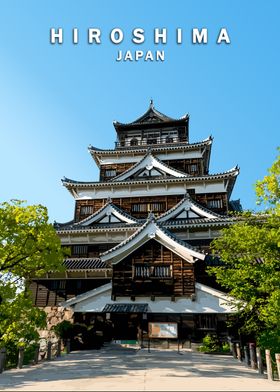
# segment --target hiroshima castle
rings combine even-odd
[[[61,182],[75,200],[74,218],[66,223],[55,223],[55,228],[63,246],[70,249],[70,256],[64,260],[65,271],[57,273],[51,272],[39,279],[34,280],[31,286],[34,304],[44,309],[60,307],[71,310],[73,323],[97,326],[105,340],[145,340],[151,323],[168,323],[176,325],[178,338],[183,341],[189,337],[200,338],[213,331],[219,335],[227,335],[226,321],[234,311],[226,294],[222,292],[215,279],[207,274],[206,267],[219,264],[221,260],[211,255],[210,244],[213,239],[219,236],[220,230],[234,223],[228,212],[242,210],[239,201],[230,199],[239,171],[238,167],[216,173],[209,172],[209,167],[213,140],[211,136],[201,141],[189,142],[189,115],[175,119],[159,112],[151,101],[147,111],[131,123],[113,122],[117,138],[113,150],[89,146],[91,157],[100,170],[99,181],[86,182],[65,178]]]

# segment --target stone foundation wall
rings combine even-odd
[[[40,338],[40,351],[42,352],[46,351],[47,342],[50,341],[54,344],[57,343],[58,339],[56,335],[51,329],[53,326],[65,320],[69,321],[73,323],[73,316],[74,312],[70,309],[65,308],[58,306],[51,306],[53,307],[48,306],[48,307],[41,308],[46,312],[47,316],[47,328],[39,331]]]

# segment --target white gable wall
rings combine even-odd
[[[230,305],[229,300],[226,296],[219,292],[204,285],[196,284],[196,298],[194,302],[189,298],[182,298],[178,299],[174,302],[169,299],[171,298],[157,297],[156,296],[155,301],[151,301],[150,297],[139,297],[134,300],[136,301],[131,301],[129,297],[118,297],[116,301],[112,301],[111,296],[111,288],[108,284],[108,290],[100,292],[92,290],[93,295],[91,296],[85,293],[85,298],[72,305],[74,312],[101,312],[106,304],[119,304],[124,303],[128,304],[147,303],[149,308],[149,312],[156,313],[183,313],[187,314],[196,313],[201,313],[205,314],[212,313],[235,313],[234,308]],[[67,307],[67,301],[63,304],[63,306]],[[71,299],[72,303],[76,299]]]

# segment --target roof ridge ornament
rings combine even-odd
[[[128,127],[128,130],[131,126],[135,126],[135,124],[144,123],[156,122],[157,123],[176,122],[183,123],[185,126],[188,121],[189,117],[188,113],[182,117],[178,119],[173,118],[168,116],[163,113],[162,113],[156,109],[154,103],[154,101],[151,97],[147,111],[135,120],[129,123],[122,123],[117,121],[113,121],[114,126],[117,132],[120,130]]]
[[[108,196],[107,199],[106,203],[109,204],[113,203],[112,202],[112,200],[110,196]]]
[[[147,220],[151,222],[155,222],[156,219],[154,214],[151,210],[148,215],[148,216]]]

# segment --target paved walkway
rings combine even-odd
[[[45,362],[35,366],[7,371],[0,375],[0,390],[8,390],[19,391],[24,390],[35,391],[129,391],[207,391],[280,391],[280,385],[278,381],[271,382],[261,377],[254,371],[237,362],[229,356],[211,356],[186,350],[179,354],[174,351],[153,351],[149,354],[146,350],[124,349],[110,348],[97,351],[74,352],[68,355],[50,362]]]

